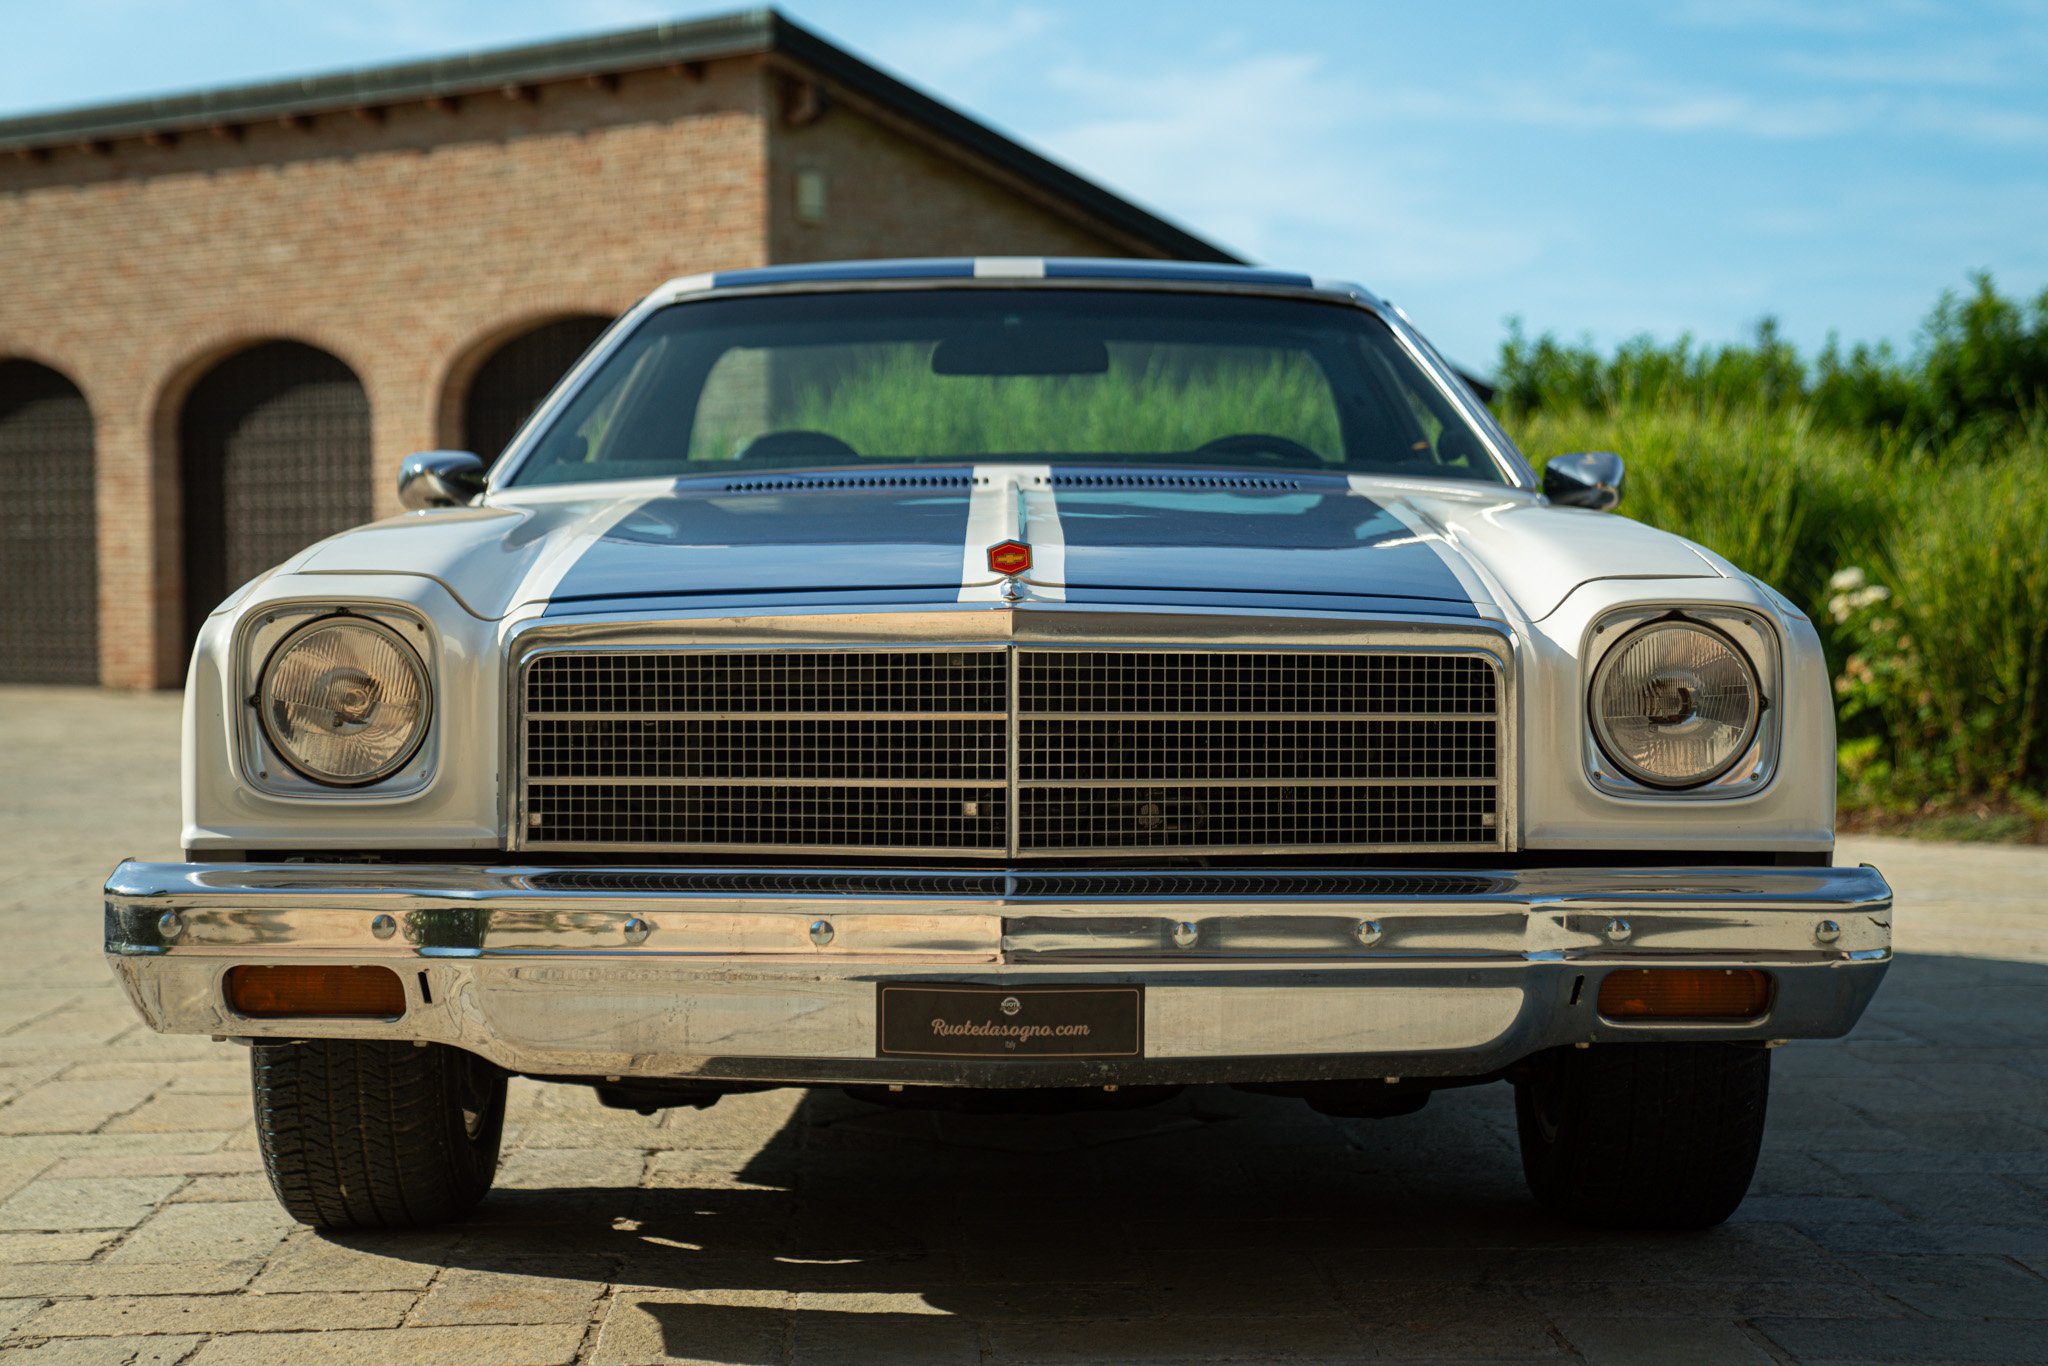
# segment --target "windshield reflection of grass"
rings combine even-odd
[[[850,370],[809,379],[795,372],[785,382],[792,392],[756,423],[693,432],[691,460],[729,458],[760,431],[798,429],[829,433],[865,456],[937,457],[989,453],[1137,453],[1191,451],[1216,438],[1247,433],[1284,437],[1334,462],[1344,457],[1336,407],[1329,383],[1306,355],[1265,353],[1199,363],[1157,347],[1143,358],[1113,346],[1108,372],[1094,375],[934,375],[926,352],[904,347]]]

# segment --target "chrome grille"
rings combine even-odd
[[[982,857],[1064,854],[1420,850],[1501,847],[1500,675],[1493,657],[1472,649],[1228,650],[994,647],[923,649],[596,650],[537,653],[524,672],[520,819],[525,847],[922,853]]]

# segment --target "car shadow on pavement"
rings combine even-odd
[[[877,1107],[833,1091],[746,1097],[656,1123],[639,1184],[498,1189],[469,1221],[403,1248],[371,1235],[336,1237],[350,1246],[557,1285],[616,1286],[596,1361],[658,1360],[661,1354],[730,1363],[811,1360],[1144,1359],[1571,1356],[1578,1332],[1720,1333],[1747,1360],[1755,1324],[1819,1333],[1813,1287],[1826,1284],[1825,1325],[1888,1331],[1917,1316],[1885,1276],[1983,1278],[1982,1257],[2047,1245],[2048,1141],[2038,1006],[2048,973],[2031,964],[1921,957],[1903,963],[1849,1042],[1795,1044],[1776,1053],[1772,1129],[1751,1198],[1728,1225],[1702,1233],[1657,1235],[1580,1230],[1541,1215],[1523,1190],[1506,1085],[1439,1093],[1421,1114],[1377,1121],[1331,1120],[1294,1101],[1201,1087],[1149,1109],[1052,1116],[933,1113]],[[588,1107],[578,1120],[632,1148],[625,1117]],[[1986,1319],[2041,1317],[2019,1292]],[[1943,1318],[1957,1342],[1999,1325]]]

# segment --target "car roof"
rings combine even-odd
[[[1355,284],[1315,279],[1305,274],[1262,267],[1168,260],[1012,256],[996,257],[915,258],[804,263],[712,272],[670,280],[655,295],[669,299],[733,289],[952,279],[1002,280],[1023,285],[1035,280],[1084,280],[1177,283],[1206,286],[1312,290],[1368,300],[1373,296]]]

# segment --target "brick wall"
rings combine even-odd
[[[1136,241],[1112,236],[1067,205],[841,92],[833,92],[825,109],[809,121],[780,118],[771,125],[769,141],[773,179],[769,189],[770,250],[776,262],[954,255],[1158,256],[1160,252]],[[824,215],[818,222],[803,221],[798,214],[798,181],[806,174],[822,177]],[[807,96],[787,74],[771,78],[770,90],[781,110],[802,108]]]
[[[406,453],[453,442],[469,377],[497,344],[557,315],[620,310],[665,277],[710,269],[849,256],[1018,253],[1138,254],[1143,248],[1091,230],[1069,209],[843,97],[792,113],[806,87],[759,55],[356,114],[244,126],[233,136],[190,134],[152,146],[135,139],[0,164],[0,357],[30,357],[68,374],[91,402],[97,435],[102,679],[113,687],[172,686],[184,673],[177,419],[182,398],[211,365],[252,342],[283,337],[325,348],[362,380],[371,406],[375,495],[380,513],[395,510],[394,474]],[[823,173],[829,194],[823,222],[798,222],[792,187],[798,169]]]

